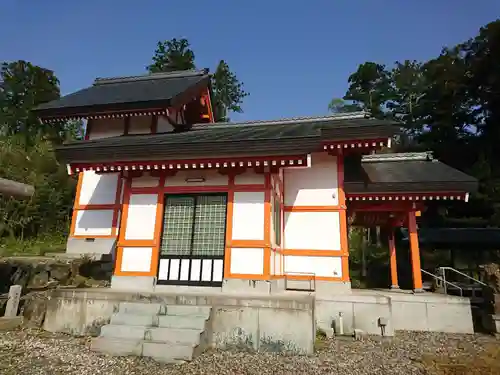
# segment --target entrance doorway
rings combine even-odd
[[[167,194],[165,198],[162,235],[161,239],[159,259],[158,284],[205,286],[222,287],[224,264],[224,260],[226,229],[227,194],[223,193],[213,194]]]

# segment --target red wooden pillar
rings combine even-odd
[[[398,277],[397,270],[397,265],[396,250],[395,243],[394,230],[391,225],[390,230],[388,242],[389,246],[390,260],[391,283],[391,289],[399,289]]]
[[[416,221],[416,212],[412,210],[408,214],[408,222],[410,249],[411,261],[412,265],[413,287],[414,292],[422,292],[423,288],[421,270],[420,254],[419,247],[418,235]]]

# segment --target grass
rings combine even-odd
[[[40,256],[50,252],[65,252],[67,237],[58,233],[54,234],[42,235],[36,238],[22,240],[18,238],[2,238],[0,241],[0,256]]]

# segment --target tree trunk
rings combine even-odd
[[[26,184],[13,181],[1,178],[0,179],[0,194],[7,196],[13,196],[21,198],[27,198],[31,197],[34,193],[34,187]]]

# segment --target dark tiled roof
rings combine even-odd
[[[140,76],[96,79],[93,85],[89,87],[50,102],[41,105],[35,110],[40,117],[88,115],[96,112],[132,109],[166,108],[177,97],[192,87],[208,85],[209,77],[207,71],[185,71],[183,72],[157,73]]]
[[[214,155],[276,153],[307,152],[319,151],[323,140],[333,140],[325,137],[322,133],[330,129],[338,128],[339,139],[362,139],[366,131],[373,133],[372,128],[379,129],[383,137],[387,137],[395,133],[398,128],[394,123],[367,118],[364,113],[357,113],[346,116],[333,115],[324,117],[287,119],[276,121],[271,121],[213,124],[198,124],[193,126],[191,130],[183,132],[146,135],[123,136],[89,141],[83,141],[65,145],[57,149],[58,156],[67,162],[73,162],[140,159],[149,158],[177,158],[210,156]]]
[[[428,192],[444,191],[448,192],[461,191],[473,192],[477,190],[478,180],[437,160],[433,160],[431,154],[423,153],[421,154],[395,154],[369,155],[360,160],[346,161],[345,169],[345,189],[346,193],[406,192]]]

